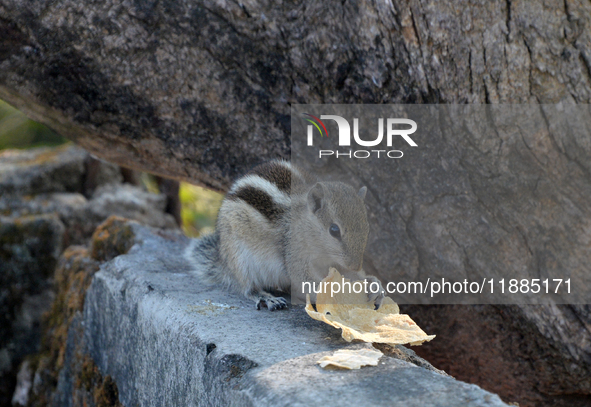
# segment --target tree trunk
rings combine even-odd
[[[290,2],[167,1],[99,2],[62,0],[0,0],[0,97],[102,158],[129,167],[225,191],[232,179],[254,164],[276,157],[290,157],[290,103],[589,103],[591,99],[591,4],[587,1],[429,1],[417,0]],[[523,405],[583,405],[591,400],[591,318],[589,306],[458,306],[412,307],[419,325],[441,336],[423,351],[433,362]],[[531,222],[497,238],[509,240],[508,246],[488,244],[476,229],[456,230],[463,239],[439,239],[444,263],[459,251],[466,262],[476,259],[469,242],[479,242],[479,250],[491,258],[502,257],[504,251],[525,250],[528,267],[555,262],[555,267],[590,263],[585,231],[570,227],[591,216],[591,143],[565,134],[557,143],[547,132],[532,144],[516,141],[500,152],[502,159],[484,154],[459,170],[472,184],[474,198],[455,215],[474,219],[483,212],[481,199],[491,187],[512,189],[510,171],[498,163],[513,163],[547,175],[550,200],[558,206],[558,212],[544,210],[536,216],[542,220],[544,237],[559,230],[549,246]],[[431,230],[423,230],[386,210],[391,198],[376,191],[369,212],[383,214],[381,233],[400,237],[407,258],[387,257],[383,263],[397,261],[414,268],[435,267],[416,259],[428,258]],[[531,192],[524,192],[493,203],[491,220],[502,230],[507,219],[520,219],[521,214],[509,204],[525,199],[542,201]],[[411,214],[423,210],[407,179],[401,199],[409,202]],[[479,176],[477,165],[493,167],[509,177],[494,181]],[[449,148],[449,162],[460,162],[468,150]],[[553,188],[552,179],[567,180],[574,189]],[[556,156],[562,165],[550,177],[544,168],[553,166]],[[423,171],[411,183],[427,182],[428,171]],[[576,214],[564,210],[567,199],[577,206]],[[432,161],[419,162],[425,169],[439,169]],[[378,258],[378,248],[369,246],[369,258]],[[437,198],[435,189],[421,199]],[[574,254],[559,248],[575,247]]]

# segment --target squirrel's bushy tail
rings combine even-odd
[[[192,272],[208,282],[215,283],[224,283],[220,277],[224,275],[219,268],[223,268],[219,253],[219,237],[217,233],[213,233],[197,239],[192,239],[185,251],[185,256],[192,268]]]

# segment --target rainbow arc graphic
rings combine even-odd
[[[324,136],[328,137],[327,131],[325,126],[321,120],[319,118],[307,113],[303,113],[304,116],[307,116],[306,120],[313,124],[318,130],[322,138]],[[322,129],[324,129],[324,134],[322,130]]]

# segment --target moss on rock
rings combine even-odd
[[[44,331],[41,352],[27,358],[34,372],[36,383],[30,391],[28,407],[39,407],[59,404],[56,394],[61,371],[65,369],[73,378],[73,390],[67,397],[71,397],[71,406],[92,406],[96,407],[119,406],[117,385],[110,376],[103,377],[89,355],[85,353],[83,341],[76,341],[75,349],[68,349],[68,335],[74,335],[80,339],[84,336],[81,327],[75,323],[75,318],[82,314],[86,292],[92,281],[93,276],[99,269],[100,262],[91,256],[89,250],[82,246],[71,246],[65,250],[59,260],[54,277],[56,296],[51,309],[44,317]],[[123,219],[112,219],[103,225],[103,230],[99,233],[104,239],[97,239],[103,243],[98,257],[104,258],[107,253],[113,253],[125,245],[118,240],[129,235]],[[105,234],[116,239],[111,241]],[[68,351],[71,355],[68,361]]]
[[[90,257],[86,248],[81,246],[71,246],[65,250],[59,260],[54,277],[56,296],[51,308],[44,316],[43,321],[44,331],[39,354],[30,356],[28,360],[35,372],[35,386],[30,391],[28,406],[45,406],[52,405],[52,396],[57,384],[60,371],[64,366],[67,339],[71,323],[75,315],[81,312],[83,308],[85,295],[94,275],[99,268],[99,263]]]
[[[65,250],[61,258],[55,273],[54,282],[57,294],[51,310],[46,314],[45,323],[46,328],[42,344],[42,349],[50,353],[57,372],[63,367],[66,341],[69,327],[75,314],[83,310],[85,294],[92,280],[93,275],[99,268],[99,263],[90,257],[86,248],[79,246],[72,246]]]
[[[76,379],[77,396],[84,401],[79,405],[93,405],[96,407],[118,407],[123,405],[119,401],[119,396],[118,389],[116,384],[110,375],[102,376],[98,368],[92,359],[86,355],[83,360],[82,367],[78,373]]]
[[[111,216],[107,220],[97,227],[92,237],[92,258],[99,261],[107,261],[119,255],[124,254],[132,247],[135,242],[134,239],[135,235],[128,219],[115,216]]]

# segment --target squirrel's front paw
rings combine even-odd
[[[364,279],[368,282],[368,293],[367,293],[369,301],[375,303],[377,309],[379,308],[385,296],[385,292],[383,287],[380,281],[377,277],[373,276],[368,276]],[[375,289],[376,284],[372,284],[377,282],[378,288],[377,292]]]
[[[265,297],[263,298],[259,298],[257,302],[256,301],[256,306],[257,310],[261,310],[261,305],[266,305],[269,311],[272,311],[287,308],[287,301],[282,297]]]

